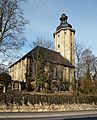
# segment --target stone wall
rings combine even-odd
[[[59,105],[51,104],[53,105],[44,104],[40,104],[42,103],[38,104],[32,105],[30,103],[27,105],[23,105],[19,106],[15,104],[15,105],[10,104],[9,106],[4,105],[0,105],[0,112],[43,112],[58,111],[73,111],[76,110],[74,111],[79,110],[96,110],[97,109],[97,105],[93,104],[69,104]]]
[[[12,79],[12,80],[17,81],[24,81],[25,83],[26,77],[25,79],[25,74],[28,72],[25,70],[29,69],[27,67],[27,62],[30,62],[28,61],[30,60],[25,57],[22,61],[22,59],[14,64],[9,68],[9,74],[11,75]]]

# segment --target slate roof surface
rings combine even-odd
[[[37,60],[35,59],[40,58],[37,56],[41,55],[43,58],[44,59],[49,62],[52,62],[53,63],[62,65],[66,67],[74,68],[74,66],[65,58],[58,52],[45,48],[43,47],[37,46],[29,52],[16,62],[9,67],[9,68],[18,62],[26,57],[31,58]]]

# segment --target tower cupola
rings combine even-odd
[[[63,13],[60,18],[60,24],[57,28],[56,31],[62,28],[66,28],[67,27],[72,28],[72,27],[67,21],[68,17]]]

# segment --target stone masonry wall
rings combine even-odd
[[[20,106],[16,105],[12,105],[12,104],[8,106],[4,105],[0,105],[0,112],[43,112],[58,111],[73,111],[76,110],[74,111],[79,110],[96,110],[97,109],[97,105],[93,104],[69,104],[59,105],[51,104],[53,105],[44,104],[40,104],[42,103],[38,104],[32,105],[30,103],[27,105],[22,105]]]

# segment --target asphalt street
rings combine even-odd
[[[79,119],[79,117],[77,118],[72,118],[58,117],[45,117],[41,118],[43,117],[39,118],[0,118],[0,120],[97,120],[97,117],[91,117],[93,116],[89,117],[82,117],[81,115]]]
[[[15,113],[8,112],[4,113],[6,112],[0,112],[0,120],[97,120],[97,111],[93,111],[94,110],[90,111],[79,111],[65,112],[39,112],[35,113],[37,112],[34,113],[28,112],[29,113],[25,112],[13,112]]]
[[[54,118],[48,117],[47,118],[45,117],[41,118],[43,117],[39,118],[2,118],[4,119],[1,118],[0,120],[64,120],[63,116],[62,118],[60,117],[52,117]]]

